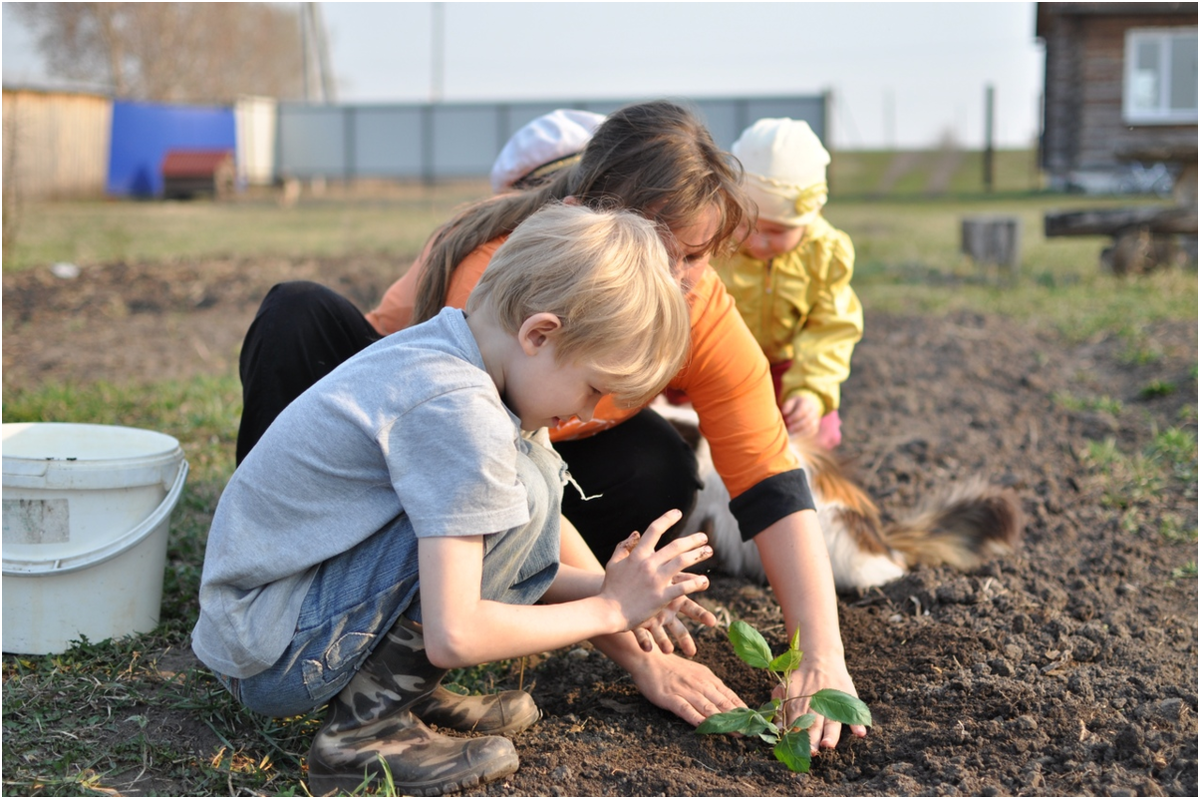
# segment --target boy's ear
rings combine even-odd
[[[573,195],[569,195],[564,197],[562,201],[563,204],[569,206],[580,206],[582,205],[578,198]]]
[[[524,353],[531,356],[537,354],[545,344],[549,342],[551,335],[562,328],[562,322],[557,315],[547,312],[540,312],[527,318],[522,325],[517,334],[518,341]]]

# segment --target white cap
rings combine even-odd
[[[491,172],[491,184],[495,194],[512,189],[517,182],[543,167],[567,165],[558,163],[581,153],[597,128],[606,118],[602,115],[587,111],[571,109],[558,109],[533,120],[514,133],[497,157]]]
[[[828,198],[826,167],[832,158],[806,122],[785,118],[766,118],[757,121],[743,132],[731,149],[745,169],[744,188],[757,205],[760,219],[790,226],[809,224],[819,213]]]

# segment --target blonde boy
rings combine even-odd
[[[840,442],[840,387],[849,375],[851,354],[863,331],[862,306],[850,285],[855,254],[848,235],[830,226],[821,213],[829,195],[825,174],[830,155],[805,121],[763,118],[744,131],[731,149],[745,169],[744,187],[759,209],[757,223],[738,253],[713,264],[771,364],[777,397],[790,433],[814,437],[817,444],[830,450]]]
[[[384,338],[340,366],[287,407],[235,472],[218,505],[208,543],[193,648],[239,701],[255,711],[283,717],[329,702],[329,715],[309,752],[309,786],[314,794],[353,789],[385,760],[401,793],[441,794],[507,775],[518,767],[515,749],[504,737],[453,738],[425,726],[511,734],[535,722],[539,713],[530,696],[516,691],[485,699],[457,697],[438,686],[447,669],[549,650],[593,636],[629,631],[708,584],[705,578],[679,572],[712,554],[699,533],[654,551],[654,545],[679,514],[670,512],[621,544],[602,575],[559,563],[559,504],[568,473],[541,429],[573,416],[589,417],[601,395],[634,404],[656,394],[681,367],[688,342],[688,312],[654,225],[636,214],[557,205],[532,215],[498,251],[463,312],[448,307],[432,320]]]

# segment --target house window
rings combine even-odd
[[[1123,113],[1126,122],[1138,124],[1176,124],[1197,122],[1197,27],[1187,28],[1150,28],[1132,29],[1126,32]]]

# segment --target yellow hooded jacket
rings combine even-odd
[[[819,216],[809,224],[799,247],[766,263],[742,251],[712,263],[771,365],[791,360],[793,365],[783,374],[781,401],[805,393],[820,400],[824,415],[840,407],[840,386],[849,375],[851,355],[863,332],[863,309],[850,284],[854,263],[854,249],[849,237]]]

